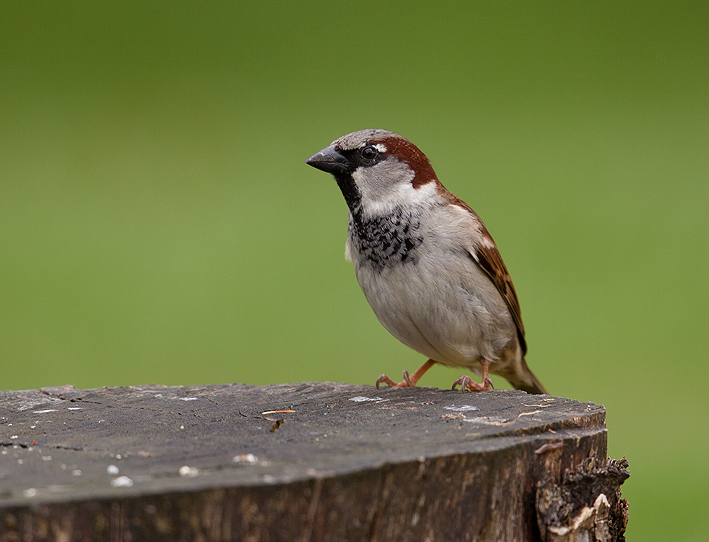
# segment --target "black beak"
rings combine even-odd
[[[306,164],[326,172],[334,174],[343,174],[348,170],[350,163],[347,158],[335,150],[334,146],[330,146],[318,152],[306,160]]]

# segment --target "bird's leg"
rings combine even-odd
[[[433,359],[429,359],[410,376],[407,370],[403,372],[403,379],[401,382],[397,383],[390,379],[386,374],[382,374],[377,380],[375,385],[379,390],[379,385],[383,383],[387,384],[389,388],[398,387],[414,387],[422,376],[436,363]]]
[[[457,385],[461,385],[463,392],[466,388],[472,391],[484,391],[494,389],[493,383],[492,382],[488,375],[489,365],[489,361],[481,360],[482,372],[482,383],[475,382],[467,374],[460,377],[453,383],[452,390],[455,390]]]

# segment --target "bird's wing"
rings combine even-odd
[[[522,319],[519,301],[510,275],[492,237],[477,213],[463,201],[451,194],[452,198],[451,204],[461,207],[473,215],[480,228],[481,240],[476,243],[475,249],[469,252],[471,257],[488,276],[505,301],[508,308],[516,325],[520,344],[524,355],[527,350],[524,325]]]

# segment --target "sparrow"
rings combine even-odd
[[[384,383],[391,387],[413,387],[434,364],[467,369],[482,375],[482,382],[476,382],[466,374],[455,380],[452,387],[478,391],[494,389],[489,373],[503,377],[517,389],[536,394],[548,393],[524,361],[527,347],[518,298],[510,276],[493,239],[477,213],[462,200],[447,190],[437,177],[426,155],[407,139],[393,132],[380,129],[366,129],[342,136],[307,160],[306,164],[333,175],[349,209],[345,257],[353,263],[358,283],[378,319],[394,337],[429,359],[411,375],[404,370],[402,381],[397,383],[384,374],[377,379],[376,386]]]

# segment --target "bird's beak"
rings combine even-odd
[[[307,164],[320,170],[334,174],[343,173],[348,169],[350,164],[348,159],[337,151],[334,146],[330,146],[318,152],[305,161]]]

